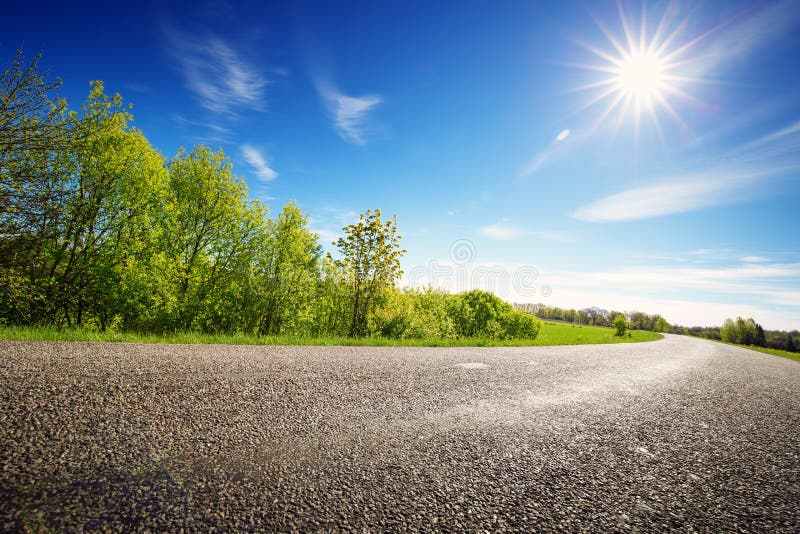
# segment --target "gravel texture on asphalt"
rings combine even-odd
[[[607,530],[800,531],[800,363],[698,339],[668,335],[664,340],[643,344],[510,348],[410,348],[145,345],[141,344],[0,342],[0,530],[197,531],[432,530],[455,531]]]

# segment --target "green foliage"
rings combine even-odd
[[[655,322],[654,326],[654,330],[658,332],[669,332],[670,326],[668,322],[662,317],[658,316]]]
[[[613,320],[622,312],[593,307],[579,310],[562,308],[555,306],[550,306],[540,303],[534,304],[516,304],[517,307],[535,315],[542,319],[564,321],[581,325],[587,325],[613,327]],[[669,324],[659,314],[651,315],[641,312],[635,311],[630,314],[630,321],[628,328],[635,330],[664,331],[669,328]]]
[[[735,322],[731,319],[726,319],[720,331],[721,339],[727,342],[746,345],[753,345],[762,347],[766,346],[766,337],[763,328],[751,318],[746,320],[738,316]]]
[[[243,181],[232,173],[232,165],[221,151],[214,152],[200,145],[188,153],[183,150],[168,164],[171,199],[166,205],[162,219],[162,239],[159,247],[168,261],[161,281],[167,285],[168,300],[163,303],[167,328],[174,330],[228,331],[240,322],[239,313],[231,313],[230,303],[240,301],[246,285],[246,273],[265,230],[263,221],[267,211],[260,203],[247,201],[247,189]]]
[[[385,291],[370,321],[370,333],[398,339],[438,337],[448,339],[482,338],[500,340],[523,339],[535,339],[538,334],[541,322],[534,316],[516,309],[489,292],[476,290],[454,295],[432,289],[420,290],[406,289]]]
[[[789,331],[765,330],[752,319],[745,321],[727,319],[722,327],[687,327],[671,325],[669,329],[670,333],[687,335],[716,340],[724,340],[731,343],[735,343],[734,339],[751,340],[753,346],[761,346],[781,352],[800,352],[800,334],[797,330]],[[728,339],[723,339],[723,334]]]
[[[628,328],[628,322],[623,314],[618,314],[613,321],[613,326],[615,330],[615,335],[620,336],[624,336]]]
[[[636,330],[631,338],[613,336],[613,331],[607,328],[595,327],[571,328],[565,325],[544,323],[536,339],[510,339],[502,340],[486,338],[392,338],[380,336],[354,337],[329,335],[317,336],[286,334],[271,336],[258,336],[240,333],[224,334],[211,334],[199,332],[180,332],[156,334],[148,334],[108,329],[104,331],[82,328],[57,328],[52,326],[24,327],[15,326],[7,327],[0,326],[0,340],[31,341],[78,341],[152,343],[264,345],[334,345],[375,346],[477,347],[514,346],[538,346],[643,342],[662,338],[659,334]]]
[[[475,340],[483,344],[514,340],[530,342],[538,337],[542,323],[532,314],[516,309],[490,293],[475,290],[456,295],[434,290],[399,290],[401,249],[396,217],[383,221],[380,210],[366,210],[336,243],[339,257],[322,256],[317,235],[310,231],[307,217],[292,202],[270,220],[266,206],[248,198],[247,188],[224,153],[202,146],[180,151],[168,162],[134,126],[130,108],[118,94],[106,96],[102,82],[92,82],[86,102],[77,110],[69,110],[67,102],[52,95],[61,82],[50,82],[38,70],[38,57],[26,64],[20,51],[0,77],[0,325],[37,325],[84,332],[194,333],[222,335],[285,337],[376,337],[387,340]],[[592,309],[576,311],[536,305],[539,314],[583,324],[606,325],[618,313]],[[722,330],[738,342],[763,344],[766,334],[753,320],[738,320]],[[633,313],[632,328],[663,331],[673,329],[662,317]],[[796,332],[772,338],[783,347],[800,347]]]
[[[45,74],[39,72],[38,64],[42,54],[37,55],[32,61],[26,63],[22,49],[18,49],[11,63],[0,75],[0,140],[0,166],[24,152],[49,152],[63,147],[68,141],[68,132],[62,119],[66,104],[63,100],[51,100],[50,94],[61,86],[61,80],[48,81]]]
[[[352,303],[351,322],[349,332],[349,336],[358,336],[367,334],[368,318],[377,300],[386,289],[393,287],[396,281],[402,274],[400,267],[400,258],[406,251],[400,248],[400,236],[397,232],[397,223],[396,216],[392,219],[384,222],[381,217],[381,210],[368,210],[360,215],[359,221],[344,228],[345,236],[337,240],[336,244],[341,258],[335,262],[336,267],[342,270],[352,289]]]
[[[61,113],[59,120],[66,137],[50,151],[39,145],[18,145],[0,169],[5,192],[12,189],[13,194],[2,196],[4,202],[0,224],[5,231],[0,238],[0,267],[3,271],[0,286],[4,309],[12,311],[7,321],[21,323],[83,324],[87,319],[103,326],[111,319],[110,309],[118,304],[115,290],[122,282],[122,273],[128,259],[136,256],[148,240],[153,208],[163,190],[164,174],[162,160],[139,132],[128,125],[131,119],[118,95],[107,97],[100,82],[93,82],[87,101],[80,112]]]
[[[313,305],[320,280],[320,264],[321,250],[316,236],[307,229],[308,220],[293,202],[283,208],[278,218],[267,222],[266,240],[257,250],[249,271],[249,293],[245,307],[251,309],[254,314],[247,323],[253,326],[247,329],[262,335],[277,335],[283,332],[308,332],[312,329],[315,317]]]

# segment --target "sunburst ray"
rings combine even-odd
[[[577,63],[572,66],[601,74],[597,78],[570,91],[595,91],[587,103],[578,108],[584,110],[610,100],[602,111],[600,120],[604,120],[613,113],[618,113],[617,127],[621,126],[625,116],[631,114],[637,143],[642,123],[642,115],[649,115],[658,136],[663,142],[664,132],[658,115],[661,111],[681,125],[686,125],[671,101],[676,98],[702,106],[702,102],[687,91],[689,85],[701,84],[711,82],[693,74],[691,70],[693,59],[687,56],[712,30],[696,36],[686,36],[687,19],[677,20],[675,4],[670,3],[659,16],[651,17],[644,5],[639,17],[630,17],[618,0],[617,9],[621,31],[615,35],[599,19],[592,17],[607,41],[606,47],[579,41],[575,42],[596,58],[595,62]]]

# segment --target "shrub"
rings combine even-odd
[[[620,337],[624,336],[627,330],[628,326],[626,318],[623,314],[618,314],[613,321],[613,325],[616,331],[615,335]]]
[[[455,338],[484,337],[494,339],[532,339],[537,337],[541,322],[531,314],[518,310],[489,292],[476,290],[454,295],[432,289],[418,290],[410,289],[402,290],[392,289],[383,293],[369,319],[369,334],[395,338]]]

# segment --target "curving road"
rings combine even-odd
[[[698,339],[672,336],[653,343],[594,346],[474,349],[408,348],[256,347],[0,342],[0,530],[248,530],[597,530],[664,529],[797,531],[800,527],[800,363]]]

